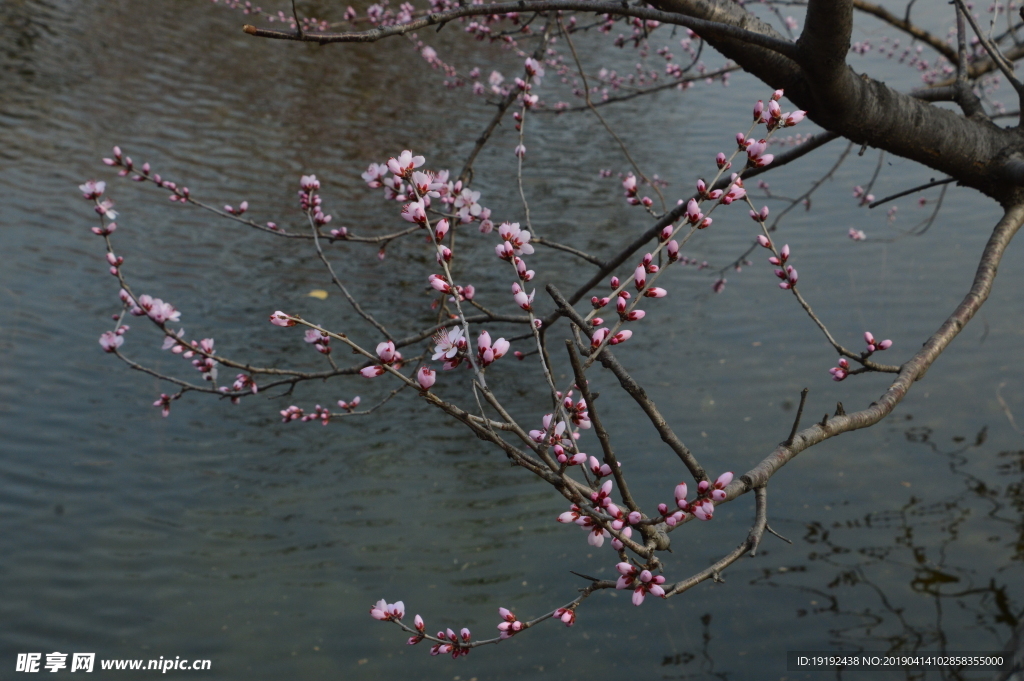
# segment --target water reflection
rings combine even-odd
[[[609,554],[589,549],[582,533],[553,522],[565,504],[404,394],[378,419],[322,427],[277,422],[286,399],[274,395],[248,409],[183,399],[167,421],[149,406],[162,386],[113,365],[95,343],[117,301],[75,185],[104,172],[96,160],[119,142],[213,200],[249,200],[268,219],[293,215],[294,183],[302,171],[325,177],[325,201],[354,228],[389,230],[396,218],[357,178],[366,164],[408,146],[421,150],[441,166],[458,164],[489,108],[458,93],[418,87],[430,69],[410,66],[408,45],[339,50],[252,42],[238,31],[236,17],[208,3],[20,0],[0,8],[0,137],[4,268],[0,268],[0,450],[0,666],[18,651],[93,650],[105,657],[180,655],[214,660],[209,679],[264,678],[687,678],[772,679],[788,676],[778,658],[786,648],[929,646],[984,650],[1001,646],[1021,608],[1022,507],[1020,441],[994,396],[999,383],[1008,408],[1021,410],[1020,268],[1004,267],[979,329],[964,333],[906,403],[916,419],[845,437],[795,461],[772,483],[772,525],[799,543],[795,549],[766,538],[763,553],[682,599],[635,608],[613,593],[592,598],[573,629],[557,626],[456,662],[432,658],[366,615],[374,600],[402,598],[432,626],[493,630],[499,604],[536,615],[570,599],[579,581],[569,570],[604,577],[613,569]],[[833,386],[825,370],[834,360],[758,263],[732,276],[724,294],[712,297],[707,273],[689,267],[672,282],[678,290],[622,359],[714,469],[753,464],[788,431],[793,399],[811,385],[811,409],[868,403],[881,389],[874,379]],[[263,362],[317,361],[300,342],[267,331],[266,310],[294,305],[339,328],[349,323],[345,309],[304,295],[325,280],[306,248],[225,229],[131,183],[111,183],[125,220],[118,236],[135,274],[186,312],[187,329]],[[809,260],[801,272],[823,305],[835,305],[836,332],[852,338],[869,328],[909,344],[934,328],[964,287],[964,266],[978,251],[992,208],[961,188],[951,188],[942,215],[923,237],[849,249],[848,225],[887,234],[851,205],[847,189],[874,170],[874,159],[850,159],[816,195],[815,210],[787,218],[782,235]],[[594,120],[552,117],[536,123],[538,159],[528,177],[535,220],[560,239],[605,254],[642,224],[622,203],[619,188],[596,181],[596,170],[613,164]],[[738,76],[730,90],[715,90],[713,118],[706,98],[665,93],[643,110],[605,108],[611,122],[624,130],[671,130],[672,142],[637,151],[681,192],[724,144],[711,119],[747,109],[748,85]],[[632,407],[605,416],[644,503],[658,503],[680,473]],[[750,511],[742,502],[679,541],[678,571],[697,571],[743,538]],[[497,214],[517,215],[510,183],[511,127],[479,161],[480,186]],[[337,249],[338,271],[372,291],[376,276],[415,251],[399,245],[381,265],[369,249]],[[693,257],[727,266],[750,242],[743,216],[696,245]],[[545,393],[512,366],[495,369],[519,416],[538,420]],[[312,386],[287,400],[323,403],[387,388],[350,383]],[[485,296],[507,290],[487,277],[489,245],[466,268]],[[129,347],[165,368],[180,367],[141,332]],[[409,306],[407,287],[375,291],[373,311]],[[589,271],[537,256],[559,286]],[[781,196],[799,196],[809,184],[797,175],[772,181]],[[808,177],[832,167],[840,147],[808,160]],[[442,33],[439,39],[461,57],[472,56],[478,45]],[[948,446],[954,435],[978,432],[988,423],[988,442]],[[896,162],[890,172],[909,183],[923,173]]]

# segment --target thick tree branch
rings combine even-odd
[[[580,0],[520,0],[516,2],[506,2],[464,6],[443,12],[434,12],[407,23],[380,27],[360,32],[334,33],[301,33],[258,28],[249,24],[243,27],[244,32],[257,37],[298,41],[315,42],[321,44],[344,42],[374,42],[388,37],[410,33],[427,27],[446,23],[463,17],[496,15],[512,13],[554,11],[578,11],[617,16],[627,16],[690,28],[704,36],[712,36],[744,41],[786,56],[795,57],[797,53],[795,44],[778,36],[748,31],[728,24],[621,3]]]

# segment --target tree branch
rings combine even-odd
[[[731,25],[622,3],[581,0],[519,0],[515,2],[504,2],[479,5],[468,5],[442,12],[435,12],[407,23],[380,27],[360,32],[336,33],[299,33],[259,28],[246,24],[242,31],[257,37],[297,41],[314,42],[321,44],[344,42],[374,42],[389,37],[404,34],[464,17],[529,12],[556,11],[578,11],[617,16],[626,16],[690,28],[704,37],[711,36],[743,41],[792,58],[798,55],[795,44],[782,38],[744,30]]]

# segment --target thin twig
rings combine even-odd
[[[805,387],[801,392],[801,396],[799,405],[795,419],[789,436],[785,442],[787,446],[793,445],[793,440],[799,428],[809,389]]]
[[[929,182],[897,193],[875,201],[869,204],[868,207],[870,209],[888,202],[932,187],[951,183],[957,180],[951,177],[940,180],[933,180]]]

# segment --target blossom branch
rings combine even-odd
[[[604,348],[596,358],[616,376],[624,390],[631,396],[644,411],[664,442],[675,452],[697,482],[708,480],[707,474],[691,452],[675,434],[646,392],[624,369],[609,349]],[[560,310],[564,314],[589,338],[593,336],[590,325],[584,319],[569,303],[553,284],[548,284],[546,289]]]
[[[747,553],[753,558],[767,525],[767,497],[765,487],[761,486],[754,489],[756,502],[755,521],[748,534],[747,538],[731,552],[704,570],[686,579],[677,582],[665,590],[665,598],[670,597],[684,592],[709,579],[718,582],[722,582],[721,573]]]
[[[298,34],[279,30],[258,28],[251,25],[243,25],[243,31],[256,37],[313,42],[321,44],[344,42],[374,42],[389,37],[404,34],[464,17],[529,12],[556,11],[578,11],[619,16],[626,16],[689,28],[702,35],[742,41],[773,51],[795,60],[799,52],[793,42],[754,32],[723,23],[695,18],[674,13],[616,3],[585,0],[519,0],[515,2],[503,2],[480,5],[468,5],[442,12],[435,12],[407,23],[389,26],[382,26],[362,32]]]
[[[1010,205],[994,229],[984,249],[970,290],[955,310],[915,355],[901,366],[898,376],[882,396],[865,409],[849,414],[844,413],[833,416],[798,432],[790,445],[782,444],[751,470],[734,480],[726,489],[726,500],[731,500],[751,490],[765,485],[778,470],[801,452],[818,443],[843,433],[874,425],[892,412],[917,380],[921,378],[935,361],[972,318],[988,298],[1002,257],[1012,238],[1024,223],[1024,204]]]
[[[362,308],[338,277],[329,261],[326,257],[321,246],[318,226],[315,221],[312,208],[307,208],[306,213],[311,229],[314,243],[318,257],[327,269],[334,283],[340,290],[354,310],[370,324],[383,334],[389,340],[394,340],[390,332],[379,322]]]

